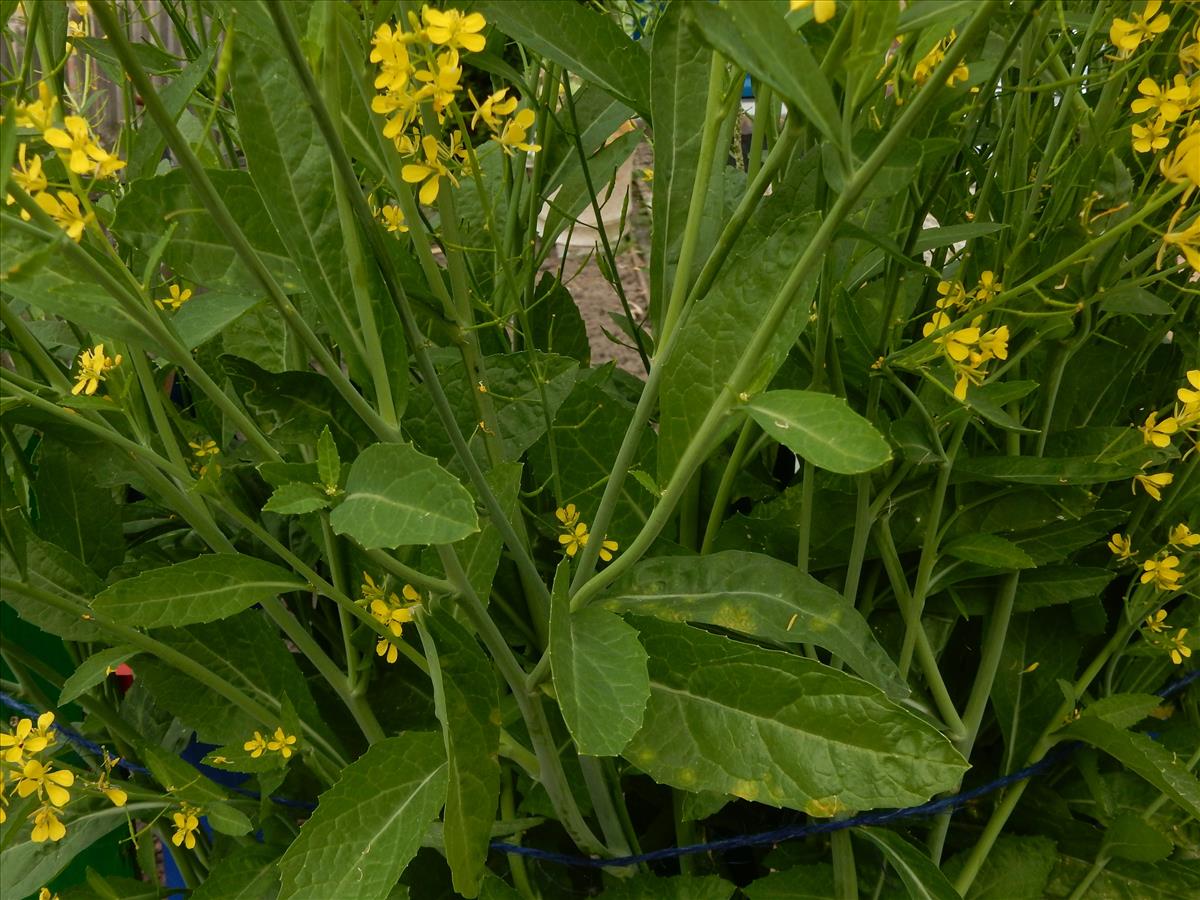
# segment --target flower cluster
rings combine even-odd
[[[1008,355],[1009,330],[1006,324],[986,331],[982,327],[984,319],[982,315],[973,316],[969,327],[945,331],[955,323],[951,314],[961,315],[970,312],[974,306],[991,301],[1002,289],[1002,285],[991,270],[981,272],[978,284],[969,292],[961,282],[954,280],[941,280],[937,287],[936,310],[921,331],[924,338],[939,333],[933,340],[941,348],[955,375],[954,396],[960,400],[965,400],[969,385],[981,385],[987,375],[985,365],[993,359],[1006,360]]]
[[[388,634],[378,636],[376,644],[376,654],[391,664],[397,662],[399,651],[395,641],[401,637],[403,632],[403,625],[413,620],[413,609],[421,600],[419,592],[410,584],[403,585],[400,597],[394,592],[388,593],[383,585],[377,584],[368,573],[364,572],[361,603],[367,605],[373,617],[387,630]]]
[[[38,99],[16,105],[15,122],[18,128],[33,130],[54,151],[69,173],[98,179],[109,178],[127,164],[117,156],[104,149],[96,138],[87,120],[83,116],[67,115],[58,123],[58,102],[46,81],[38,83]],[[11,178],[74,241],[79,241],[93,214],[71,189],[51,189],[41,156],[30,152],[29,144],[23,141],[18,146],[17,165],[11,169]],[[30,218],[28,210],[21,210],[21,217],[26,220]],[[6,204],[12,204],[15,199],[11,195],[6,197]]]
[[[277,727],[272,736],[266,737],[260,732],[256,730],[252,738],[243,744],[243,749],[249,753],[252,758],[259,758],[266,752],[278,752],[284,760],[289,759],[294,752],[293,748],[297,741],[297,735],[288,735],[282,727]]]
[[[1161,450],[1171,448],[1175,435],[1183,435],[1193,445],[1184,452],[1184,458],[1200,448],[1200,369],[1193,369],[1186,373],[1187,386],[1179,388],[1176,395],[1177,401],[1171,414],[1161,418],[1157,410],[1151,411],[1139,429],[1146,445]],[[1173,483],[1174,477],[1171,472],[1141,473],[1135,475],[1131,486],[1135,494],[1138,486],[1156,501],[1161,501],[1162,489]]]
[[[569,557],[573,557],[588,544],[590,535],[587,524],[580,520],[579,513],[573,503],[568,503],[565,507],[557,509],[555,514],[562,532],[557,538]],[[598,556],[602,561],[609,562],[619,547],[618,543],[606,537],[602,540]]]
[[[381,24],[373,36],[370,61],[378,66],[374,86],[379,93],[372,99],[372,111],[386,118],[382,133],[407,161],[400,171],[403,181],[419,186],[419,201],[426,206],[435,202],[444,179],[456,185],[458,174],[469,174],[469,153],[464,142],[466,125],[457,101],[464,90],[461,54],[483,51],[486,41],[481,33],[487,23],[480,13],[465,14],[455,9],[437,10],[425,5],[419,18],[410,14],[407,31],[402,25]],[[541,147],[528,139],[535,117],[532,109],[518,109],[518,100],[503,88],[479,101],[470,91],[466,91],[475,109],[470,128],[487,127],[491,137],[506,153],[539,151]],[[406,232],[403,213],[395,206],[383,206],[382,218],[389,231]],[[436,133],[450,119],[449,137]]]
[[[196,834],[200,827],[199,817],[203,814],[201,810],[184,802],[181,806],[180,811],[173,813],[172,820],[175,830],[170,841],[177,847],[182,846],[189,850],[195,849],[197,843]]]
[[[1184,659],[1192,656],[1192,651],[1186,640],[1189,629],[1185,626],[1176,630],[1166,623],[1167,613],[1165,609],[1159,609],[1144,619],[1142,635],[1149,644],[1167,653],[1173,664],[1181,665]]]
[[[89,396],[94,395],[102,381],[106,380],[107,373],[121,364],[123,355],[118,354],[114,357],[110,357],[105,354],[104,344],[101,343],[90,349],[84,349],[79,356],[79,370],[76,375],[76,383],[71,391],[74,396],[84,392]]]
[[[54,713],[47,712],[40,715],[36,722],[28,718],[18,719],[11,733],[0,733],[0,825],[7,820],[8,782],[15,782],[15,794],[22,799],[36,794],[41,805],[29,816],[32,823],[30,838],[35,843],[59,841],[66,835],[66,827],[59,816],[72,798],[70,790],[76,783],[75,773],[67,769],[57,769],[42,755],[52,751],[57,741],[54,726]],[[117,761],[105,755],[103,773],[89,787],[104,795],[116,806],[123,806],[127,800],[127,792],[110,784],[111,772]]]

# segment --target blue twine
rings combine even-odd
[[[951,810],[1046,771],[1078,749],[1080,742],[1069,742],[1059,746],[1036,763],[967,791],[912,807],[894,810],[865,812],[852,818],[789,826],[753,834],[605,859],[560,853],[498,841],[490,843],[491,850],[569,866],[588,868],[617,868],[699,854],[772,844],[862,826],[883,825],[905,818],[925,817]],[[53,727],[71,743],[103,759],[105,749],[66,726],[56,723]],[[1170,683],[1154,693],[1165,699],[1181,691],[1200,676],[1199,669]],[[35,720],[39,711],[0,691],[0,703]],[[314,809],[316,804],[272,795],[271,800],[277,804],[300,809]],[[130,772],[149,774],[148,770],[121,759],[116,766]],[[249,790],[233,787],[234,792],[257,800],[262,795]]]

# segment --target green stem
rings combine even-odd
[[[859,894],[853,847],[849,828],[831,833],[831,847],[833,859],[835,894],[837,900],[858,900]]]
[[[382,441],[397,441],[400,436],[396,428],[387,424],[354,387],[341,368],[286,295],[246,237],[164,105],[157,91],[119,25],[115,12],[107,2],[97,2],[91,8],[105,31],[127,75],[141,96],[146,109],[157,124],[197,192],[201,201],[238,255],[281,313],[288,326],[293,329],[320,365],[322,371],[345,401]]]
[[[704,207],[708,197],[708,184],[711,177],[719,132],[724,118],[723,112],[724,86],[726,78],[726,65],[723,57],[715,51],[711,60],[705,114],[705,124],[696,171],[696,180],[691,193],[687,215],[671,290],[657,339],[659,347],[668,340],[680,317],[690,284],[693,259],[698,245]]]
[[[734,482],[741,470],[743,461],[755,432],[753,420],[747,419],[739,435],[722,474],[707,522],[700,549],[700,555],[708,553],[722,524],[732,491]]]

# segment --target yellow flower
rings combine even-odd
[[[961,282],[942,280],[937,284],[937,292],[940,296],[936,302],[937,309],[942,310],[951,307],[966,309],[969,304],[965,289]]]
[[[421,70],[416,72],[414,77],[425,84],[413,98],[419,102],[428,99],[439,120],[443,119],[446,108],[453,102],[456,94],[461,88],[460,82],[462,71],[457,50],[450,49],[438,55],[434,70]]]
[[[837,0],[789,0],[789,12],[811,7],[813,8],[813,20],[820,24],[830,20],[836,15]]]
[[[22,765],[26,754],[38,754],[52,741],[52,735],[48,736],[47,732],[40,727],[35,731],[33,721],[27,718],[23,718],[18,721],[13,734],[0,734],[0,760],[17,765]],[[39,718],[39,727],[45,717],[50,716],[49,722],[53,721],[53,713],[44,713]]]
[[[0,825],[4,824],[7,819],[7,812],[8,800],[6,784],[6,770],[0,766]]]
[[[214,456],[220,453],[220,449],[214,440],[210,439],[205,439],[198,442],[189,441],[188,446],[192,449],[194,457],[201,458],[208,456]]]
[[[370,601],[370,610],[374,618],[389,631],[394,638],[402,637],[403,625],[413,620],[412,606],[420,601],[420,595],[411,585],[405,584],[401,592],[405,600],[409,601],[410,606],[403,606],[398,596],[393,592],[387,600],[383,599],[382,591]],[[391,637],[385,635],[377,638],[376,653],[390,664],[395,663],[399,655],[398,649]]]
[[[56,893],[52,894],[48,887],[42,887],[39,891],[37,900],[60,900],[59,895]]]
[[[980,302],[986,302],[990,300],[1003,290],[1003,286],[996,278],[995,274],[990,270],[985,270],[980,274],[980,278],[974,292],[975,299]]]
[[[31,816],[34,823],[30,838],[35,843],[41,843],[48,840],[54,842],[61,840],[66,835],[66,830],[63,824],[57,817],[57,811],[51,805],[44,805]]]
[[[481,104],[468,89],[468,94],[476,111],[472,117],[471,128],[476,128],[480,119],[493,131],[499,130],[501,126],[501,118],[512,114],[516,109],[518,102],[517,97],[507,97],[508,88],[504,88],[490,95]]]
[[[1186,388],[1178,388],[1177,395],[1178,400],[1186,405],[1190,405],[1200,403],[1200,369],[1189,370],[1186,374],[1186,379],[1192,386],[1194,390]]]
[[[288,759],[293,753],[292,746],[296,744],[297,740],[296,735],[287,735],[282,727],[277,727],[272,738],[266,743],[269,750],[279,752],[284,759]]]
[[[1170,126],[1165,118],[1159,117],[1158,119],[1145,125],[1135,124],[1131,127],[1133,139],[1132,144],[1134,150],[1140,153],[1155,151],[1164,148],[1169,145]]]
[[[399,151],[409,153],[413,152],[406,146],[412,143],[404,134],[417,113],[419,102],[414,95],[402,90],[379,94],[372,98],[371,107],[375,113],[389,117],[383,128],[384,137],[395,142]]]
[[[1174,85],[1160,88],[1152,78],[1146,77],[1138,85],[1138,91],[1142,96],[1131,102],[1131,109],[1136,115],[1155,110],[1160,117],[1168,122],[1175,122],[1183,112],[1183,103],[1187,101],[1189,92],[1187,86]]]
[[[1157,412],[1150,412],[1143,426],[1139,429],[1143,434],[1145,444],[1161,449],[1168,447],[1172,441],[1170,436],[1178,432],[1178,424],[1175,418],[1171,417],[1166,418],[1161,422],[1157,421]]]
[[[1161,501],[1161,489],[1171,484],[1173,480],[1173,474],[1164,472],[1151,475],[1138,474],[1134,476],[1132,490],[1136,495],[1136,487],[1140,484],[1149,496],[1157,501]]]
[[[48,190],[39,194],[34,198],[37,203],[71,239],[78,242],[81,238],[84,229],[92,217],[90,212],[85,215],[82,211],[79,199],[69,191],[57,191],[57,200]]]
[[[967,359],[972,345],[976,344],[980,338],[980,331],[977,326],[964,329],[960,329],[935,337],[934,342],[942,346],[948,356],[955,362],[961,362]],[[951,322],[949,316],[942,312],[935,312],[928,323],[924,326],[922,334],[926,337],[949,326]]]
[[[17,796],[26,797],[36,792],[40,799],[44,794],[54,806],[62,807],[70,800],[70,793],[66,789],[74,784],[75,775],[69,770],[55,770],[35,759],[25,761],[17,787]]]
[[[1171,630],[1171,626],[1167,625],[1165,621],[1168,613],[1162,609],[1159,610],[1145,619],[1145,625],[1152,633],[1159,634]]]
[[[112,769],[120,759],[109,757],[107,750],[104,750],[104,770],[97,779],[96,786],[114,806],[121,807],[125,805],[129,795],[122,789],[111,785],[110,781]]]
[[[1183,254],[1189,266],[1196,271],[1200,271],[1200,217],[1196,217],[1190,225],[1180,231],[1167,232],[1162,239],[1164,253],[1168,247],[1175,246]]]
[[[1185,642],[1185,638],[1189,628],[1182,628],[1170,639],[1169,654],[1172,664],[1181,665],[1184,658],[1190,658],[1192,654],[1192,650]]]
[[[169,296],[164,298],[154,300],[155,304],[161,311],[169,306],[173,311],[178,309],[191,298],[193,293],[190,288],[180,289],[179,285],[175,284],[171,284],[168,290]]]
[[[1136,555],[1132,548],[1130,538],[1119,533],[1114,533],[1106,543],[1111,552],[1120,560],[1130,559]]]
[[[1152,40],[1169,26],[1170,19],[1166,14],[1158,15],[1162,0],[1149,0],[1141,14],[1133,13],[1131,22],[1115,17],[1110,28],[1110,41],[1118,50],[1120,56],[1127,57],[1135,50],[1143,40]]]
[[[569,530],[574,528],[579,520],[579,514],[574,503],[568,503],[565,508],[557,508],[555,515],[561,525]]]
[[[172,815],[172,820],[175,830],[171,840],[176,847],[183,846],[190,850],[195,848],[197,842],[195,834],[199,827],[199,820],[194,809],[184,804],[181,812],[177,812]]]
[[[64,121],[65,130],[54,127],[48,128],[43,135],[47,143],[58,150],[68,153],[68,163],[70,170],[78,174],[88,174],[95,167],[88,153],[94,145],[87,120],[79,116],[67,116]]]
[[[252,758],[257,758],[261,756],[267,748],[267,743],[261,732],[255,730],[253,738],[247,741],[243,744],[243,749],[248,752]]]
[[[958,82],[966,80],[970,75],[968,66],[960,60],[947,78],[946,83],[947,87],[954,87]]]
[[[587,544],[588,534],[587,524],[580,522],[565,533],[558,536],[559,543],[564,547],[566,554],[570,557],[574,557],[578,551]]]
[[[608,563],[613,558],[613,554],[618,550],[618,542],[605,538],[601,544],[601,548],[598,555],[601,560]]]
[[[101,381],[106,380],[106,373],[120,365],[123,357],[119,354],[114,357],[107,357],[104,352],[104,344],[102,343],[89,350],[85,350],[80,354],[79,361],[80,367],[72,393],[74,395],[84,392],[89,396],[95,393]]]
[[[994,358],[1006,361],[1008,355],[1008,348],[1009,332],[1006,324],[982,334],[979,338],[978,345],[982,354],[982,362]]]
[[[392,204],[388,204],[383,207],[381,211],[381,218],[385,225],[388,232],[397,232],[404,233],[409,231],[409,227],[405,223],[405,217],[403,211],[398,205]]]
[[[54,121],[54,113],[57,107],[57,97],[52,94],[48,82],[44,81],[38,83],[38,100],[32,101],[27,104],[17,104],[15,114],[16,126],[30,128],[42,132],[51,127]]]
[[[1194,128],[1185,134],[1170,153],[1164,155],[1160,160],[1160,172],[1165,179],[1175,184],[1181,184],[1190,181],[1191,185],[1184,195],[1185,199],[1193,189],[1200,186],[1200,128]]]
[[[370,575],[364,571],[363,576],[364,581],[361,587],[362,600],[368,604],[375,599],[383,600],[386,594],[382,585],[378,585]]]
[[[499,135],[492,138],[502,146],[504,152],[511,155],[514,148],[527,152],[537,152],[541,149],[541,145],[528,143],[527,138],[528,130],[534,124],[535,116],[533,110],[527,108],[519,111],[506,122]]]
[[[450,175],[449,171],[440,158],[440,146],[435,137],[427,135],[422,138],[421,146],[424,156],[424,162],[410,163],[403,166],[401,176],[406,183],[415,184],[420,183],[419,199],[422,204],[429,205],[436,201],[439,191],[441,178]]]
[[[952,366],[955,376],[955,386],[952,393],[958,400],[965,401],[969,386],[980,386],[986,377],[986,372],[979,367],[983,357],[979,354],[971,354],[971,359],[966,362],[952,362]]]
[[[23,143],[18,146],[18,166],[11,168],[11,176],[14,182],[29,195],[35,197],[42,191],[47,190],[48,182],[44,173],[40,156],[35,154],[31,156],[27,163],[26,154],[27,145]],[[20,212],[21,218],[27,222],[30,218],[30,213],[22,207]],[[12,195],[7,195],[6,200],[6,205],[11,205],[16,201]]]
[[[1160,560],[1155,559],[1143,561],[1143,573],[1140,578],[1140,582],[1144,584],[1153,582],[1158,590],[1165,591],[1177,590],[1182,573],[1178,570],[1179,558],[1173,555],[1169,555]]]
[[[431,42],[438,45],[446,45],[452,48],[459,47],[469,52],[478,52],[483,50],[486,44],[485,38],[479,32],[487,25],[483,15],[476,13],[465,14],[455,9],[438,10],[424,5],[422,12],[426,35]]]
[[[1200,533],[1192,532],[1186,523],[1180,523],[1170,529],[1168,540],[1169,544],[1182,550],[1189,548],[1200,546]]]
[[[400,28],[394,30],[386,23],[379,26],[371,41],[373,49],[370,54],[370,61],[379,64],[380,70],[374,81],[374,88],[395,91],[401,91],[408,82],[412,71],[404,34]]]
[[[108,152],[97,144],[93,144],[89,152],[90,157],[96,162],[96,177],[105,178],[126,166],[126,162],[114,154]]]

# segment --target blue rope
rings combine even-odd
[[[549,851],[498,841],[489,844],[492,850],[569,866],[589,868],[614,868],[678,858],[685,856],[772,844],[861,826],[884,825],[901,819],[930,816],[960,807],[989,794],[1013,785],[1046,771],[1080,747],[1080,742],[1069,742],[1061,745],[1034,764],[969,790],[947,797],[904,809],[866,812],[852,818],[789,826],[763,832],[702,843],[662,849],[639,854],[603,859]],[[73,744],[103,759],[105,749],[66,726],[55,723],[54,728]],[[1165,699],[1183,690],[1200,676],[1199,669],[1170,683],[1154,693]],[[39,715],[38,710],[0,691],[0,700],[4,705],[33,719]],[[315,809],[314,803],[273,796],[271,800],[277,804],[300,809]],[[116,766],[130,772],[149,774],[148,770],[121,759]],[[234,787],[236,793],[256,799],[262,796],[256,792]]]

